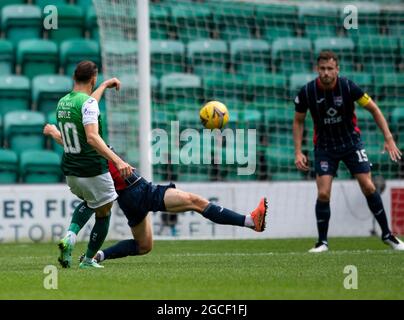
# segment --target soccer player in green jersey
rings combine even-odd
[[[64,150],[61,167],[72,193],[87,202],[88,207],[92,208],[96,213],[96,221],[91,233],[86,255],[79,268],[102,268],[93,258],[95,254],[101,247],[108,232],[111,206],[113,202],[118,196],[115,190],[113,181],[108,169],[108,160],[114,163],[123,179],[127,177],[132,173],[133,168],[108,148],[102,137],[102,130],[98,103],[106,89],[111,88],[120,89],[120,80],[113,78],[105,81],[94,91],[98,72],[97,67],[92,61],[82,61],[77,66],[74,73],[74,90],[59,100],[56,111],[56,120],[62,136]],[[67,234],[58,244],[60,251],[60,260],[67,264],[67,268],[71,263],[71,253],[75,240],[75,231],[70,230]]]

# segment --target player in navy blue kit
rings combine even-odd
[[[362,143],[355,113],[355,102],[370,112],[385,138],[384,150],[388,152],[392,161],[396,162],[401,159],[401,152],[397,147],[384,116],[374,101],[353,82],[343,77],[338,77],[339,69],[337,56],[332,51],[322,51],[317,58],[317,65],[318,77],[302,87],[295,99],[295,116],[293,126],[293,133],[295,144],[295,164],[298,169],[304,171],[309,170],[307,157],[302,153],[302,142],[305,116],[309,109],[314,125],[314,161],[318,194],[315,208],[319,238],[317,243],[309,252],[323,252],[328,250],[327,234],[330,216],[330,198],[332,181],[337,171],[339,162],[343,161],[352,174],[357,180],[370,208],[382,230],[382,240],[396,250],[404,250],[404,243],[394,236],[389,228],[382,200],[371,179],[370,166],[363,143]]]

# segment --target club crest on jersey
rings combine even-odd
[[[328,170],[329,166],[327,161],[320,161],[320,166],[322,171],[326,172]]]
[[[343,102],[342,97],[343,96],[338,96],[334,97],[334,105],[338,107],[341,106]]]

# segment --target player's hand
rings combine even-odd
[[[104,81],[103,85],[107,88],[116,88],[117,91],[119,91],[121,86],[121,83],[119,79],[115,78],[111,78],[111,79]]]
[[[300,152],[295,155],[295,164],[297,168],[298,169],[302,171],[307,171],[309,170],[307,157],[302,153]]]
[[[43,134],[47,136],[51,136],[56,132],[58,131],[57,127],[55,125],[51,124],[47,124],[44,126],[43,133]]]
[[[390,157],[392,161],[396,162],[399,160],[401,160],[402,152],[398,149],[394,140],[393,137],[389,137],[391,138],[386,139],[384,145],[384,149],[383,153],[386,152],[388,152]]]
[[[121,177],[125,179],[125,178],[129,177],[132,173],[134,169],[131,165],[121,160],[119,162],[115,164],[116,167],[120,173]]]

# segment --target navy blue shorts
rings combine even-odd
[[[118,204],[128,220],[128,226],[133,227],[141,223],[150,211],[154,212],[166,210],[164,200],[164,196],[167,189],[171,188],[175,188],[175,184],[171,183],[168,185],[156,185],[142,178],[137,183],[124,189],[125,190],[118,191]]]
[[[349,149],[341,151],[326,151],[321,149],[317,149],[314,151],[315,161],[315,170],[316,174],[320,176],[325,175],[329,175],[336,176],[340,160],[343,161],[349,170],[351,175],[363,173],[367,173],[371,171],[371,165],[369,161],[362,143],[360,143]]]

